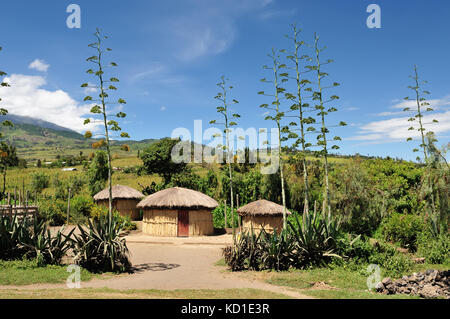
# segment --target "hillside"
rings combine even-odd
[[[14,123],[14,127],[6,127],[0,126],[0,131],[3,136],[2,140],[7,143],[16,146],[18,154],[21,157],[31,161],[44,158],[49,159],[55,158],[59,154],[77,154],[81,151],[87,153],[92,151],[91,145],[94,141],[85,139],[84,136],[68,128],[62,127],[53,123],[30,117],[9,114],[2,117],[1,120],[8,120]],[[130,147],[133,152],[143,148],[152,143],[156,139],[146,139],[141,141],[130,140],[126,142]],[[117,151],[123,142],[119,141],[112,141],[113,151]]]

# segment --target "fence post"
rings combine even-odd
[[[16,201],[17,189],[15,185],[14,190],[14,206],[16,206]]]
[[[67,225],[69,225],[70,211],[70,204],[71,194],[71,190],[69,187],[68,192],[68,201],[67,216]]]

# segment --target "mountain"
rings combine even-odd
[[[42,128],[55,130],[56,131],[65,131],[74,133],[78,133],[68,128],[57,125],[53,123],[38,119],[26,116],[22,116],[10,114],[8,114],[0,118],[0,120],[8,120],[16,124],[28,124],[38,126]]]
[[[11,121],[15,127],[0,126],[0,131],[2,135],[1,141],[8,143],[17,147],[18,156],[30,160],[36,160],[39,158],[45,158],[49,159],[61,154],[70,154],[75,155],[82,151],[86,153],[92,152],[92,144],[96,140],[86,140],[84,136],[73,130],[57,125],[53,123],[30,117],[8,114],[4,116],[0,116],[0,122],[7,120]],[[141,141],[132,140],[122,141],[111,141],[112,149],[115,153],[120,150],[120,146],[125,143],[129,145],[132,151],[142,150],[155,141],[155,139],[145,139]]]
[[[87,145],[87,142],[82,135],[74,131],[43,120],[32,118],[30,117],[7,114],[7,115],[0,117],[0,121],[7,120],[11,121],[14,125],[14,127],[10,127],[0,126],[0,131],[3,135],[2,140],[10,144],[15,145],[18,149],[22,148],[39,147],[45,147],[61,145],[78,145],[80,146]]]

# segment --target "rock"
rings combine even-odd
[[[380,291],[384,289],[384,286],[382,282],[380,282],[375,285],[375,289],[378,291]]]
[[[428,285],[424,285],[424,287],[418,292],[421,297],[426,298],[435,298],[439,297],[439,291],[438,287],[427,284]]]
[[[443,271],[433,270],[428,270],[422,273],[415,273],[410,276],[404,276],[400,279],[393,281],[388,277],[384,278],[381,282],[376,285],[376,291],[385,294],[395,294],[397,293],[415,295],[425,298],[438,298],[440,297],[450,299],[450,271],[448,270]]]

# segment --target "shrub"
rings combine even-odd
[[[36,192],[41,193],[44,189],[49,187],[50,179],[50,177],[46,174],[42,172],[36,172],[32,174],[31,187],[31,189]]]
[[[427,262],[433,264],[443,264],[450,263],[450,234],[440,234],[436,237],[430,235],[430,234],[425,233],[420,236],[419,240],[418,249],[418,254],[423,257],[425,257]]]
[[[395,248],[385,243],[376,243],[374,247],[374,252],[369,258],[369,263],[378,265],[384,269],[384,275],[389,276],[396,278],[400,277],[411,269],[413,265],[412,260],[408,256],[401,253]]]
[[[129,216],[121,216],[119,212],[115,210],[113,210],[113,217],[118,223],[122,225],[123,230],[133,230],[137,229],[137,227],[135,223],[131,221],[131,217]],[[108,210],[105,206],[92,204],[90,206],[90,217],[96,221],[98,222],[100,218],[104,218],[108,216],[109,211]]]
[[[67,218],[67,202],[63,200],[59,199],[55,199],[49,198],[51,199],[41,199],[39,202],[39,218],[40,218],[48,222],[50,226],[61,226],[66,222]]]
[[[76,263],[92,272],[123,272],[131,270],[131,263],[129,259],[129,253],[125,239],[119,237],[123,229],[121,224],[116,219],[105,216],[101,216],[95,221],[88,220],[88,225],[87,229],[78,225],[79,235],[74,235],[72,242],[72,247],[75,255],[74,259]]]
[[[375,251],[373,247],[368,240],[364,239],[359,235],[355,237],[349,234],[344,234],[337,242],[337,250],[338,254],[345,258],[347,261],[351,261],[357,264],[364,264],[369,262],[370,257]]]
[[[381,224],[381,232],[385,240],[395,242],[399,244],[403,247],[408,249],[413,252],[417,250],[417,239],[420,233],[425,229],[425,225],[422,217],[417,215],[413,215],[393,213]]]
[[[91,215],[91,211],[93,203],[92,198],[89,196],[77,195],[72,198],[70,202],[70,217],[71,221],[76,223],[85,222]]]
[[[232,227],[232,223],[231,212],[230,206],[227,206],[227,224],[225,227],[225,209],[223,204],[222,203],[212,211],[213,217],[213,223],[215,228],[226,228],[224,227],[230,228]],[[234,226],[238,228],[238,217],[237,210],[238,209],[234,208]]]

